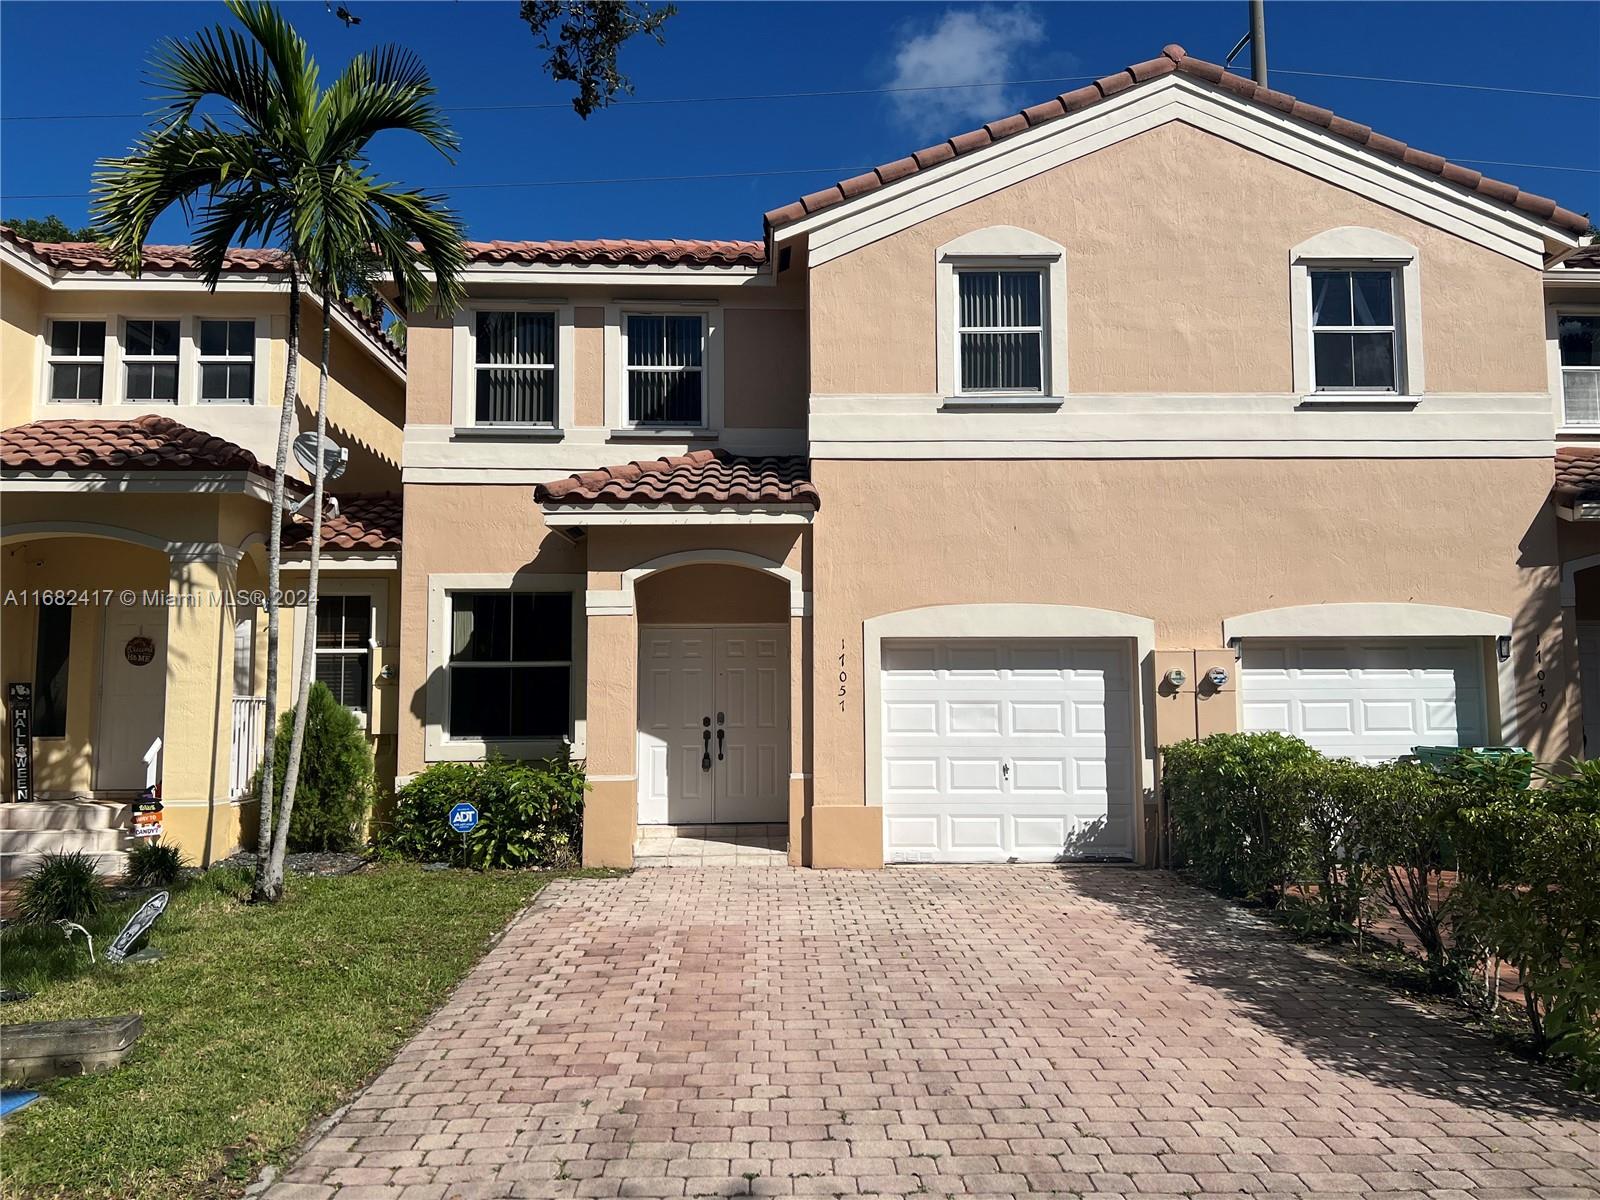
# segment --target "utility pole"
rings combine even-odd
[[[1259,87],[1266,88],[1268,84],[1267,51],[1264,5],[1266,0],[1250,0],[1249,9],[1249,38],[1252,56],[1252,78]]]
[[[1249,19],[1247,31],[1237,42],[1224,60],[1224,65],[1229,66],[1247,44],[1252,48],[1252,78],[1257,85],[1263,88],[1268,87],[1264,0],[1249,0]]]

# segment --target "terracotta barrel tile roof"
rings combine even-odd
[[[1557,500],[1570,502],[1586,496],[1600,499],[1600,446],[1577,446],[1573,447],[1558,447],[1555,454],[1555,477],[1551,496]]]
[[[671,265],[759,266],[766,260],[765,242],[757,241],[665,239],[659,240],[623,239],[592,239],[575,241],[494,241],[465,243],[469,256],[474,262],[501,263]]]
[[[568,479],[536,485],[535,500],[554,505],[689,503],[693,504],[803,504],[819,509],[820,496],[809,477],[809,460],[800,456],[739,457],[718,448],[571,475]]]
[[[323,551],[398,551],[401,546],[403,515],[401,495],[393,493],[338,495],[339,514],[333,518],[324,517],[321,527],[321,542]],[[294,515],[285,523],[283,545],[285,550],[307,550],[310,544],[310,520]]]
[[[75,470],[244,471],[271,478],[272,466],[261,464],[251,452],[224,438],[191,428],[165,416],[148,415],[131,419],[57,419],[36,421],[0,432],[0,465],[13,470]]]
[[[1589,228],[1589,218],[1559,207],[1554,201],[1483,176],[1477,171],[1421,151],[1282,92],[1259,87],[1254,81],[1228,72],[1224,67],[1189,56],[1180,45],[1167,45],[1161,55],[1034,106],[895,161],[764,214],[766,227],[770,231],[960,155],[968,154],[1030,128],[1079,111],[1138,84],[1176,72],[1181,73],[1320,128],[1373,151],[1441,177],[1455,185],[1509,205],[1570,232],[1585,233]]]
[[[1580,249],[1565,260],[1562,266],[1569,269],[1588,270],[1600,270],[1600,244],[1591,244]]]

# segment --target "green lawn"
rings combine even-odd
[[[42,1084],[45,1097],[0,1127],[0,1192],[9,1197],[145,1197],[175,1200],[234,1194],[262,1163],[284,1157],[311,1121],[330,1110],[387,1060],[485,950],[486,942],[556,874],[545,872],[426,872],[412,865],[390,865],[339,878],[291,877],[285,901],[273,908],[244,905],[243,876],[217,873],[175,895],[151,940],[167,957],[151,965],[99,968],[51,983],[60,959],[32,972],[21,968],[32,957],[10,930],[0,942],[0,955],[16,951],[0,971],[9,987],[41,986],[35,998],[0,1009],[4,1023],[142,1012],[146,1031],[128,1061],[114,1072]]]

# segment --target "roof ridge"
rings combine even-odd
[[[1539,220],[1579,234],[1589,231],[1589,217],[1562,208],[1553,200],[1521,189],[1374,131],[1369,127],[1227,71],[1226,67],[1191,56],[1180,44],[1171,43],[1155,58],[1136,63],[1086,85],[879,166],[763,214],[767,233],[810,215],[1037,126],[1065,117],[1145,82],[1176,72],[1193,77],[1252,103],[1260,104],[1473,192],[1527,213]]]

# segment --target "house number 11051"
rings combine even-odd
[[[838,658],[838,688],[837,695],[840,711],[844,713],[846,706],[848,676],[846,668],[846,642],[841,638],[840,651]]]

